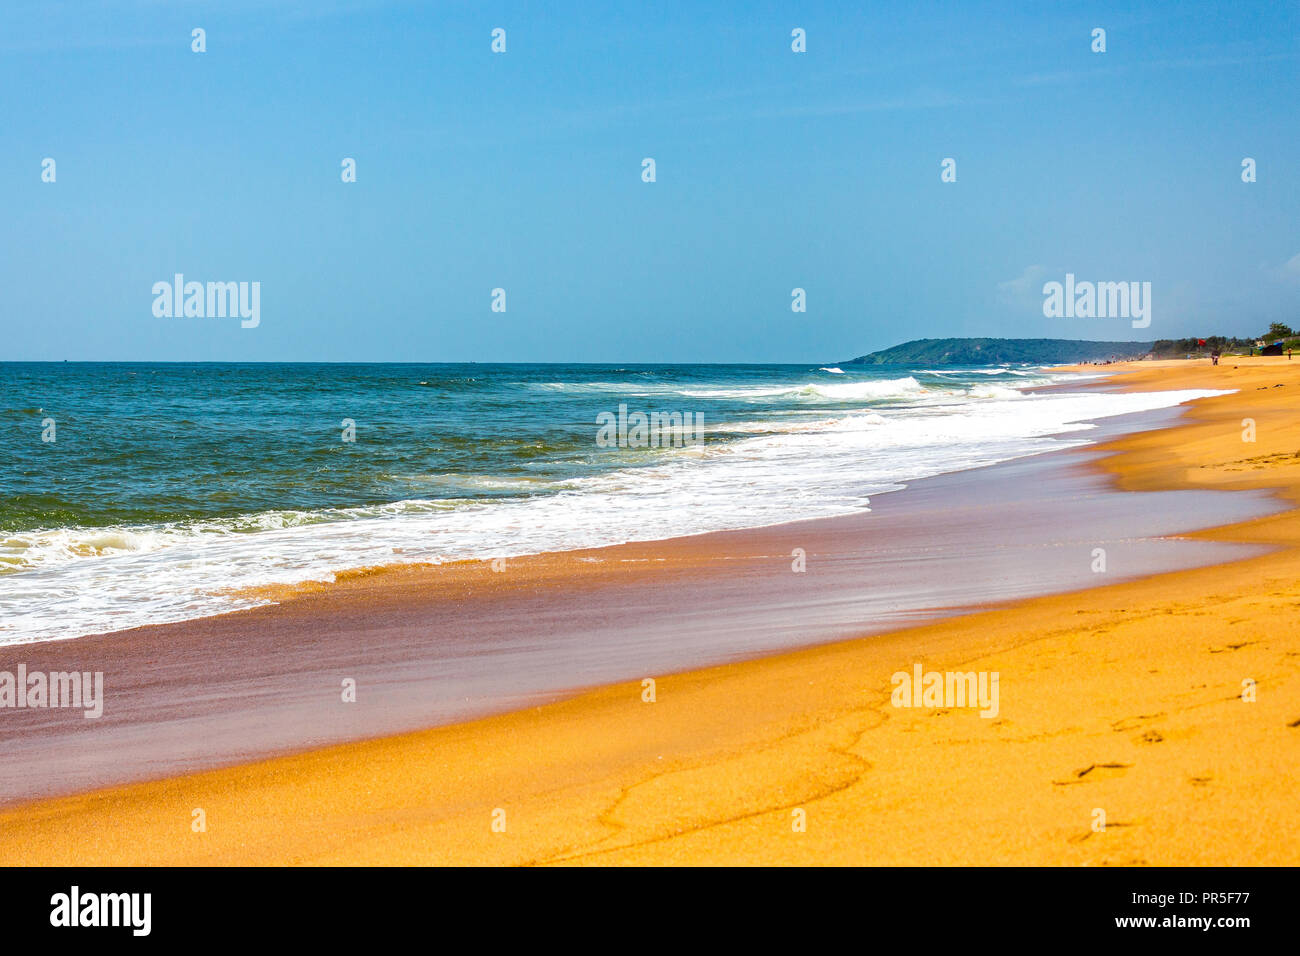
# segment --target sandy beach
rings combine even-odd
[[[54,712],[24,714],[5,726],[7,808],[0,815],[0,860],[7,864],[847,864],[1252,865],[1300,863],[1293,783],[1300,754],[1300,596],[1300,424],[1295,415],[1300,364],[1281,359],[1226,359],[1225,364],[1152,362],[1106,368],[1116,389],[1226,388],[1235,393],[1192,403],[1162,426],[1075,451],[1079,475],[1034,488],[1037,472],[960,512],[944,491],[905,490],[916,510],[947,500],[953,526],[914,520],[880,545],[878,563],[863,555],[862,526],[843,519],[683,539],[518,561],[504,575],[478,565],[436,569],[441,591],[430,595],[430,569],[391,570],[293,594],[273,608],[75,641],[7,648],[3,663],[133,668],[117,702],[132,718],[101,731]],[[437,680],[462,681],[486,645],[430,657],[457,633],[504,634],[525,618],[538,630],[491,661],[544,667],[531,644],[616,630],[645,649],[643,676],[655,680],[652,703],[641,679],[608,684],[614,663],[592,655],[581,674],[539,682],[537,692],[517,700],[488,678],[476,689],[498,713],[472,720],[431,707],[417,689]],[[690,588],[701,622],[759,602],[753,619],[737,616],[735,640],[692,645],[688,620],[682,644],[715,667],[658,670],[659,634],[638,622]],[[998,673],[999,713],[988,719],[971,707],[894,707],[893,674],[924,670]],[[916,610],[845,597],[870,592],[894,554],[940,549],[946,533],[955,540],[926,567],[944,586],[941,619],[906,627]],[[1201,528],[1166,555],[1159,494],[1241,491],[1196,501],[1184,522]],[[997,522],[1015,525],[1019,498],[1031,532],[1002,566],[970,545]],[[815,599],[795,603],[789,554],[800,545],[829,560]],[[335,704],[340,676],[355,676],[361,689],[391,687],[382,712],[363,719]],[[1152,509],[1079,511],[1105,485]],[[1049,549],[1030,550],[1058,498],[1066,524]],[[318,678],[332,682],[331,711],[291,690]],[[1111,571],[1089,569],[1088,537],[1106,542]],[[1043,596],[1022,598],[1013,582],[1037,577]],[[811,647],[775,654],[793,632]],[[459,614],[450,636],[427,622]],[[116,772],[142,782],[104,787]],[[184,765],[229,765],[182,774]],[[87,792],[30,799],[62,788]],[[249,762],[253,754],[302,751]],[[566,687],[602,685],[572,697]]]

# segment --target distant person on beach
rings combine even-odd
[[[1216,350],[1211,353],[1212,365],[1218,365],[1220,357],[1220,352]]]

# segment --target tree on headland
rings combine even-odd
[[[1270,326],[1265,338],[1266,341],[1272,341],[1289,338],[1297,334],[1288,326],[1283,323],[1277,322],[1273,322]]]
[[[1191,338],[1156,340],[1151,349],[1151,354],[1158,358],[1171,358],[1207,354],[1217,351],[1221,353],[1228,352],[1248,352],[1254,347],[1254,340],[1235,337],[1212,335],[1201,338]]]

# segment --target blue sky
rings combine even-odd
[[[1297,3],[565,4],[124,0],[116,3],[9,0],[0,8],[0,167],[5,218],[0,274],[5,290],[0,360],[824,362],[916,338],[961,335],[1126,339],[1257,333],[1275,319],[1300,326],[1300,15]],[[1152,282],[1152,327],[1139,333],[1124,319],[1044,318],[1041,285],[1068,272],[1089,280]],[[227,318],[155,318],[151,286],[180,272],[189,280],[261,282],[261,324],[253,330]],[[357,159],[357,183],[340,182],[342,158]],[[492,28],[506,29],[507,53],[490,52]],[[957,183],[939,181],[944,157],[957,160]],[[790,311],[792,288],[807,290],[807,313]],[[1242,158],[1257,160],[1258,182],[1241,182]],[[206,29],[207,53],[191,53],[192,28]],[[792,28],[807,31],[807,53],[790,51]],[[57,182],[40,182],[43,158],[56,159]],[[505,288],[507,312],[491,312],[490,291]],[[1093,27],[1106,29],[1107,52],[1091,52]],[[655,158],[657,182],[641,182],[642,158]]]

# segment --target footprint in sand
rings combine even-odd
[[[1213,647],[1209,648],[1209,653],[1214,654],[1222,653],[1229,650],[1233,651],[1238,650],[1244,647],[1259,643],[1258,641],[1245,641],[1240,643],[1232,643],[1226,644],[1220,647]]]
[[[1105,832],[1114,829],[1119,829],[1133,827],[1138,825],[1132,822],[1116,821],[1108,821],[1105,826],[1105,830],[1100,832],[1088,831],[1080,834],[1076,834],[1068,838],[1068,842],[1075,844],[1083,843],[1091,837],[1096,836],[1103,836]]]
[[[1072,785],[1084,782],[1085,777],[1092,779],[1117,775],[1107,773],[1103,771],[1123,771],[1132,767],[1134,765],[1118,763],[1095,763],[1075,772],[1075,779],[1060,781],[1053,781],[1053,785]]]
[[[1157,719],[1166,716],[1165,712],[1158,712],[1150,715],[1138,715],[1126,718],[1116,721],[1112,724],[1112,729],[1117,732],[1125,732],[1139,728],[1146,721]]]

